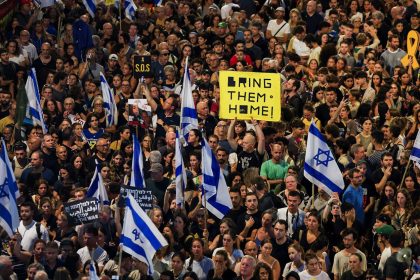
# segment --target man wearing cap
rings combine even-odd
[[[389,241],[389,237],[394,230],[395,230],[391,225],[385,224],[380,227],[376,229],[376,233],[378,236],[378,245],[379,243],[382,251],[378,268],[382,272],[386,261],[391,255],[391,247]]]
[[[282,7],[278,7],[275,12],[275,15],[276,19],[274,19],[270,20],[267,27],[266,36],[267,40],[268,40],[272,37],[276,37],[280,43],[282,43],[284,48],[286,49],[286,44],[288,39],[291,32],[289,24],[284,20],[285,13],[285,9]]]
[[[109,84],[112,84],[112,80],[114,76],[118,74],[122,76],[122,72],[119,65],[118,61],[118,57],[116,54],[112,54],[108,57],[108,61],[106,65],[105,66],[105,73],[106,79],[107,79]]]
[[[146,179],[146,181],[145,181],[147,189],[151,190],[153,195],[155,196],[160,207],[163,208],[163,204],[165,192],[167,188],[170,184],[172,182],[168,178],[163,176],[163,168],[162,164],[158,163],[153,163],[150,168],[150,178]]]

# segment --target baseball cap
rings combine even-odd
[[[391,224],[391,220],[389,216],[385,214],[379,214],[376,218],[376,220],[383,222],[381,223]]]
[[[395,229],[390,225],[386,225],[388,224],[384,225],[376,229],[376,233],[378,234],[385,235],[389,236],[390,235],[394,232]]]
[[[282,6],[278,7],[277,6],[276,11],[281,11],[285,12],[285,11],[284,7],[280,7]]]
[[[218,27],[223,28],[227,28],[227,23],[225,22],[220,22],[218,25]]]
[[[109,54],[108,60],[114,60],[118,61],[118,56],[115,54],[111,54],[110,56]]]
[[[162,164],[158,163],[154,163],[151,165],[150,172],[163,172],[163,168]]]

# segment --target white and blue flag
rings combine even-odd
[[[181,135],[186,141],[188,138],[188,134],[191,129],[198,128],[198,122],[197,113],[192,95],[192,89],[189,71],[188,62],[188,56],[186,59],[185,66],[182,89],[181,94],[181,118],[180,116],[181,124]]]
[[[206,208],[213,214],[221,220],[229,211],[232,207],[232,204],[227,186],[223,173],[217,160],[206,140],[203,137],[202,144],[202,168],[203,180],[202,189],[204,198],[206,201]]]
[[[137,9],[137,6],[135,4],[133,0],[125,0],[124,5],[125,12],[125,16],[132,21],[134,21],[135,17],[135,13]]]
[[[156,251],[163,247],[168,245],[167,241],[130,193],[126,198],[126,204],[123,229],[120,241],[122,245],[122,250],[148,265],[148,273],[149,275],[153,274],[153,258]]]
[[[48,132],[44,120],[43,115],[43,111],[41,105],[39,88],[36,75],[35,68],[32,68],[29,73],[25,87],[26,92],[28,100],[28,103],[26,113],[26,117],[33,120],[34,125],[39,125],[42,129],[44,134]]]
[[[103,73],[101,71],[100,75],[101,91],[102,91],[103,99],[104,104],[103,104],[105,112],[106,118],[106,123],[107,127],[114,125],[117,125],[118,121],[118,112],[113,93]]]
[[[163,0],[153,0],[154,4],[157,6],[161,5]]]
[[[0,225],[7,233],[11,238],[16,231],[19,225],[19,216],[17,204],[17,199],[20,195],[14,174],[11,164],[9,160],[4,140],[2,138],[1,142],[0,161]]]
[[[145,188],[146,185],[144,180],[143,167],[143,157],[142,153],[141,146],[137,137],[134,133],[133,136],[133,149],[132,168],[130,182],[130,186],[140,188]]]
[[[412,150],[409,159],[412,160],[417,163],[420,162],[420,129],[419,132],[418,131]]]
[[[87,197],[93,197],[97,199],[100,205],[109,205],[110,203],[108,196],[107,191],[104,184],[102,176],[100,172],[100,167],[96,161],[96,164],[95,171],[88,189],[87,192]]]
[[[330,195],[334,192],[341,193],[344,188],[344,181],[340,170],[334,158],[332,153],[323,136],[314,123],[312,122],[309,129],[307,144],[307,148],[305,156],[304,171],[304,176],[312,183],[319,187],[320,187]]]
[[[89,279],[92,280],[99,280],[99,278],[97,274],[95,266],[93,261],[91,261],[89,268]]]
[[[181,150],[181,145],[178,131],[176,132],[175,151],[175,166],[176,164],[175,170],[176,180],[175,178],[176,186],[176,204],[181,207],[183,207],[182,206],[184,202],[184,192],[186,188],[187,182],[187,177],[182,155]]]
[[[95,17],[96,9],[96,0],[83,0],[83,4],[85,5],[86,9],[93,19]]]
[[[34,0],[34,4],[35,2],[37,6],[38,5],[41,9],[42,8],[48,7],[54,5],[56,1],[54,0]]]

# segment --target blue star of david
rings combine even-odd
[[[135,229],[131,232],[134,234],[135,240],[140,240],[141,244],[142,242],[142,241],[140,237],[140,231],[139,231],[136,229]]]
[[[0,198],[7,197],[8,197],[8,194],[5,190],[6,184],[7,186],[7,180],[8,179],[4,180],[3,184],[0,185]]]
[[[325,166],[326,167],[328,167],[328,162],[332,161],[335,159],[330,155],[331,151],[327,150],[325,150],[325,151],[319,148],[317,154],[315,155],[313,159],[317,162],[316,163],[317,166],[321,164]]]

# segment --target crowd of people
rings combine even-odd
[[[420,164],[409,159],[420,125],[419,41],[408,39],[409,31],[420,31],[419,0],[165,0],[157,6],[150,0],[134,0],[137,9],[132,19],[110,1],[98,1],[94,16],[90,15],[83,1],[65,0],[41,9],[37,1],[20,0],[7,25],[0,31],[0,128],[20,191],[18,200],[20,221],[17,231],[10,239],[3,230],[0,269],[0,279],[89,279],[89,267],[93,263],[100,279],[110,279],[120,272],[120,279],[189,280],[236,279],[293,280],[408,279],[420,271]],[[137,134],[143,152],[145,184],[155,197],[154,206],[147,214],[170,244],[157,252],[153,260],[154,275],[147,275],[147,264],[118,249],[125,214],[120,199],[120,186],[129,184],[133,157],[133,134]],[[278,73],[281,77],[281,120],[271,122],[220,118],[220,71],[242,71]],[[331,194],[318,186],[313,187],[303,174],[307,134],[312,121],[324,135],[344,178],[344,192]],[[202,174],[201,145],[203,137],[207,140],[225,177],[233,207],[221,221],[206,210],[201,195]],[[73,225],[63,203],[84,199],[97,164],[111,203],[99,208],[99,220],[89,224]],[[200,126],[190,131],[181,155],[175,153],[176,131],[180,125],[180,105],[184,93],[182,83],[187,58],[192,92]],[[25,89],[28,73],[35,68],[46,131],[26,117],[27,94]],[[188,181],[182,208],[175,201],[175,156],[184,158]],[[112,89],[118,112],[118,122],[108,122],[100,81],[102,72]],[[140,79],[134,77],[133,61],[136,55],[151,56],[151,72]],[[146,99],[150,109],[134,123],[130,120],[129,99]]]

